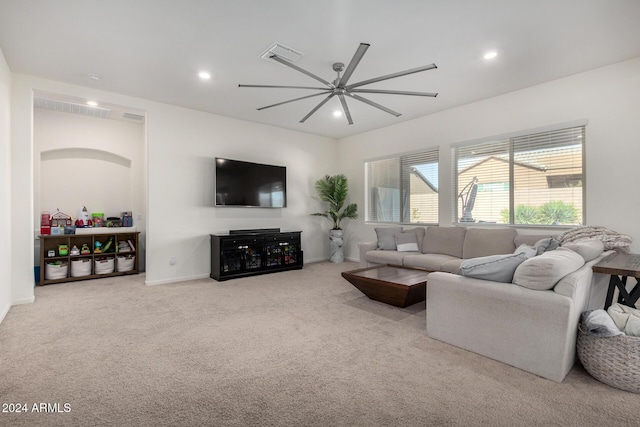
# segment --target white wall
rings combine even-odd
[[[637,224],[640,210],[640,188],[638,184],[638,160],[640,156],[640,133],[638,129],[640,113],[640,58],[631,60],[456,108],[396,125],[339,140],[339,169],[349,176],[352,194],[361,209],[361,217],[347,227],[348,245],[346,257],[358,258],[357,242],[375,240],[374,225],[364,224],[364,174],[363,161],[370,158],[435,146],[440,146],[439,183],[441,189],[439,203],[440,225],[450,225],[452,217],[452,187],[451,148],[452,143],[584,119],[588,120],[586,131],[586,217],[588,225],[601,225],[634,237],[632,252],[640,252],[640,229]]]
[[[313,183],[325,174],[336,172],[337,144],[335,140],[164,105],[148,112],[149,170],[149,210],[147,260],[147,283],[162,283],[189,277],[201,277],[210,274],[210,244],[209,235],[234,229],[269,227],[303,231],[302,242],[305,262],[328,259],[327,224],[322,223],[320,218],[308,215],[320,209],[313,197]],[[281,209],[214,207],[214,160],[215,156],[287,166],[287,208]],[[169,265],[169,257],[177,257],[176,265]]]
[[[1,50],[0,51],[0,223],[6,228],[3,234],[5,241],[10,234],[11,226],[10,195],[11,192],[10,183],[10,90],[11,78],[10,71]],[[0,247],[0,323],[8,311],[11,304],[11,253],[10,246],[6,240]]]
[[[12,127],[11,132],[13,192],[12,223],[15,232],[12,237],[13,265],[13,303],[33,298],[33,231],[36,227],[33,216],[33,149],[32,145],[33,91],[41,91],[75,97],[91,98],[105,103],[128,106],[147,113],[146,130],[148,196],[147,200],[146,280],[149,285],[209,276],[210,270],[209,234],[237,228],[277,227],[304,231],[302,237],[305,262],[327,259],[329,254],[326,232],[328,225],[308,214],[321,209],[314,197],[313,182],[325,174],[337,173],[337,140],[223,117],[150,101],[13,73],[11,80],[12,98]],[[213,208],[213,160],[217,156],[282,165],[288,168],[288,207],[283,209]],[[170,256],[178,260],[174,266],[169,264]]]

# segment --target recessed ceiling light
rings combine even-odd
[[[86,104],[92,107],[97,107],[98,105],[99,104],[95,101],[87,101]]]
[[[496,51],[489,51],[491,52],[487,52],[484,56],[485,59],[492,59],[498,56]]]
[[[333,112],[333,116],[335,117],[339,117],[342,116],[342,111],[338,110],[337,110]]]
[[[199,77],[204,80],[208,80],[211,78],[211,74],[209,72],[205,71],[200,71],[198,74]]]

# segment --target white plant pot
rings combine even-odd
[[[344,262],[344,254],[343,245],[344,241],[343,234],[343,230],[335,230],[331,229],[329,233],[330,247],[330,256],[329,261],[333,263],[340,263]]]

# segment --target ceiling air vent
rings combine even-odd
[[[270,56],[275,55],[291,62],[296,62],[300,57],[304,56],[304,54],[291,48],[284,45],[277,43],[276,42],[260,55],[261,58],[268,60],[270,60]]]
[[[86,105],[70,102],[36,97],[34,100],[34,106],[37,108],[49,109],[54,111],[78,114],[101,118],[109,118],[111,111],[110,109],[95,107],[91,107]]]
[[[126,112],[123,112],[122,114],[122,118],[138,121],[144,121],[144,116],[142,115]]]

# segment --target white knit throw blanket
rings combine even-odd
[[[630,236],[622,234],[601,226],[579,226],[560,234],[557,238],[561,245],[568,243],[591,239],[601,240],[603,242],[605,250],[614,250],[622,252],[629,252],[629,248],[632,242],[632,238]]]

